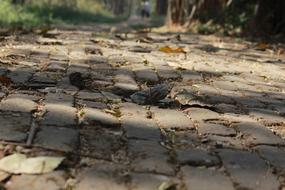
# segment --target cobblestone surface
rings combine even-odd
[[[23,189],[36,190],[41,189],[58,190],[62,189],[99,190],[138,190],[142,189],[151,190],[187,190],[222,189],[275,190],[284,188],[285,158],[285,55],[276,55],[266,51],[259,51],[254,48],[255,44],[250,42],[228,38],[182,34],[179,42],[172,34],[138,33],[128,33],[126,41],[115,38],[113,33],[96,30],[82,30],[78,29],[55,29],[56,36],[50,38],[35,34],[23,34],[20,38],[7,38],[9,43],[1,41],[0,66],[0,159],[15,152],[25,153],[29,156],[54,155],[58,154],[66,158],[62,165],[52,173],[41,175],[16,175],[0,172],[0,189],[14,190]],[[130,97],[133,93],[166,83],[171,88],[166,98],[151,105],[138,105],[132,102]],[[71,84],[69,77],[73,72],[80,72],[84,77],[84,88],[79,88]],[[170,54],[159,51],[166,43],[171,46],[182,46],[187,54]],[[136,43],[146,36],[153,43]],[[33,35],[34,40],[21,41],[29,35]],[[210,44],[216,51],[208,52]]]

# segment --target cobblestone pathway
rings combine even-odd
[[[2,39],[0,58],[1,91],[0,114],[0,157],[15,152],[19,152],[31,156],[45,155],[64,156],[65,160],[57,170],[51,173],[42,175],[12,175],[7,178],[0,171],[1,189],[14,190],[166,190],[174,189],[181,190],[238,190],[242,189],[255,190],[272,190],[285,189],[285,59],[281,56],[274,55],[269,51],[256,50],[251,43],[231,39],[191,35],[169,35],[133,33],[117,36],[78,30],[57,30],[44,35],[26,34],[18,36],[8,36]],[[146,106],[136,104],[131,101],[130,95],[142,89],[164,83],[174,86],[167,98],[154,105]],[[80,89],[70,84],[69,75],[75,72],[93,76],[92,89]],[[168,54],[158,50],[165,45],[185,47],[186,54]]]

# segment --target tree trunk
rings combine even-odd
[[[168,1],[166,0],[156,0],[156,13],[159,15],[166,15],[167,11],[167,7]]]
[[[188,1],[186,0],[168,0],[168,5],[167,16],[166,23],[168,26],[172,26],[183,25],[185,21],[185,17],[187,16],[188,7],[187,9]]]
[[[283,0],[273,0],[275,1],[269,0],[259,0],[257,6],[257,10],[255,20],[255,26],[259,33],[264,34],[274,34],[281,33],[285,32],[285,1]]]
[[[125,4],[126,4],[125,0],[116,0],[112,1],[114,2],[113,8],[113,12],[115,15],[119,15],[123,13],[124,13],[125,8]]]

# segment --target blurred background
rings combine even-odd
[[[53,25],[76,24],[116,23],[129,20],[130,18],[137,17],[145,20],[144,24],[140,23],[134,23],[130,25],[135,28],[144,27],[154,27],[167,26],[167,28],[178,29],[204,34],[210,34],[217,33],[225,35],[237,36],[244,35],[258,35],[273,36],[285,34],[285,0],[185,0],[148,0],[150,17],[146,16],[142,17],[142,12],[146,0],[0,0],[0,22],[1,26],[6,28],[29,29],[36,27]]]

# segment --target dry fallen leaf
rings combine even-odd
[[[15,154],[5,157],[0,160],[0,170],[10,173],[17,174],[40,174],[47,173],[51,172],[59,166],[64,159],[64,157],[48,157],[43,156],[41,157],[27,158],[27,156],[23,154]]]
[[[176,48],[173,48],[169,46],[164,46],[160,48],[159,47],[159,51],[166,53],[184,53],[185,55],[186,51],[182,48],[180,47]]]
[[[4,181],[6,179],[10,176],[10,174],[6,172],[0,171],[0,182]]]
[[[0,76],[0,83],[5,86],[8,87],[11,85],[12,81],[10,78],[4,76]]]
[[[268,49],[271,49],[272,48],[269,44],[265,43],[260,43],[256,45],[255,48],[257,50],[264,51]]]
[[[283,48],[278,48],[276,54],[279,56],[284,54],[285,53],[285,49]]]

